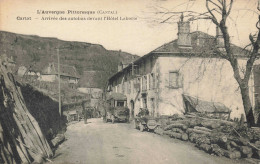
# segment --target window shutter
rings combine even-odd
[[[141,84],[140,90],[144,89],[143,88],[143,78],[141,76],[140,81],[140,86]]]
[[[155,87],[156,89],[158,85],[159,88],[159,83],[160,77],[159,73],[156,73],[155,76],[155,81],[154,79],[155,84],[154,82]]]
[[[178,88],[182,88],[183,86],[183,77],[179,72],[178,74]]]

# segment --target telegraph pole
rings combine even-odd
[[[134,74],[134,59],[132,55],[132,77]]]
[[[57,50],[58,64],[58,85],[59,99],[58,97],[59,101],[59,110],[60,118],[62,116],[61,109],[61,91],[60,76],[60,59],[59,52],[59,48],[55,49]]]

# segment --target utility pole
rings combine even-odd
[[[61,49],[70,48],[68,47],[59,47],[59,46],[56,48],[58,60],[58,85],[59,99],[58,97],[59,101],[59,110],[60,118],[62,116],[61,101],[61,79],[60,76],[61,78],[60,71],[60,57],[59,53],[60,49],[63,50]]]
[[[61,91],[60,76],[60,59],[59,52],[59,48],[55,49],[57,50],[58,64],[58,85],[59,99],[59,110],[60,118],[62,116],[61,109]]]
[[[134,57],[132,55],[132,76],[134,76]]]

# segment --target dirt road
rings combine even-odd
[[[97,164],[192,164],[213,164],[217,163],[221,164],[230,163],[239,163],[241,162],[209,155],[199,150],[192,145],[188,143],[147,132],[141,132],[133,128],[131,124],[119,123],[112,124],[110,123],[103,123],[101,119],[90,119],[86,125],[83,121],[69,126],[66,135],[67,140],[59,147],[53,160],[54,163],[66,163]]]

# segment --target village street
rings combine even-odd
[[[100,119],[89,119],[87,125],[82,121],[69,126],[65,135],[66,135],[67,140],[60,145],[53,160],[54,163],[66,163],[99,164],[140,164],[138,163],[147,164],[191,164],[189,163],[198,164],[211,164],[218,163],[222,164],[227,163],[244,163],[242,162],[209,155],[199,150],[189,143],[184,142],[166,137],[163,137],[153,133],[145,132],[141,132],[133,128],[131,124],[119,123],[111,124],[113,123],[105,123]]]

